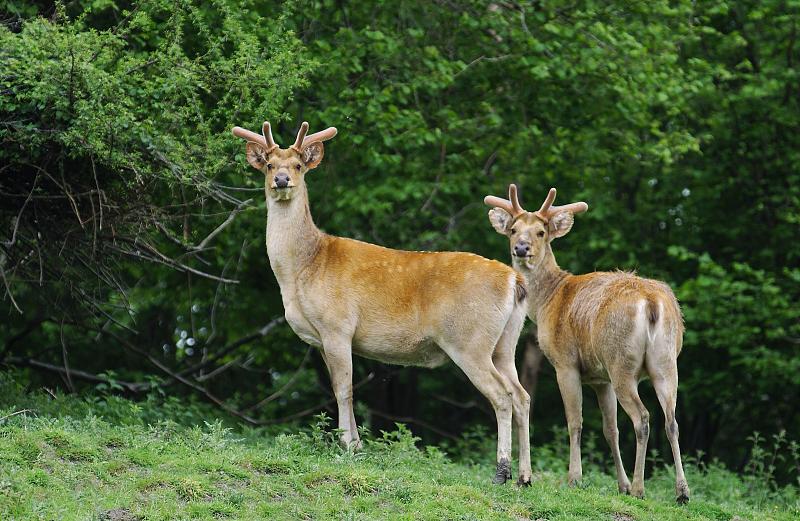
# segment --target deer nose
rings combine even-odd
[[[284,188],[288,187],[289,183],[289,178],[288,174],[284,173],[280,173],[274,176],[275,187],[280,188]]]
[[[514,255],[518,257],[526,257],[530,250],[530,245],[524,242],[517,242],[514,247]]]

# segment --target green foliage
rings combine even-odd
[[[114,2],[57,5],[51,18],[32,17],[13,28],[1,25],[0,107],[4,197],[3,218],[9,224],[2,262],[5,271],[19,271],[8,293],[19,296],[21,308],[36,309],[41,316],[59,315],[59,306],[74,305],[69,322],[78,320],[83,307],[112,314],[120,302],[135,314],[152,295],[128,295],[130,279],[146,276],[148,268],[135,265],[144,260],[176,266],[161,250],[196,243],[210,231],[203,219],[238,201],[218,187],[229,185],[235,153],[241,152],[228,132],[234,121],[255,126],[264,116],[279,120],[284,106],[294,90],[303,85],[312,62],[307,60],[283,13],[272,13],[266,25],[252,4],[152,1],[126,9]],[[218,270],[223,268],[227,244],[221,244],[222,258],[204,264]],[[120,256],[139,260],[119,267]],[[123,313],[115,313],[117,322],[131,322]],[[189,214],[199,217],[197,227],[188,223]],[[241,115],[245,106],[253,114],[254,120]],[[39,278],[39,289],[25,283]],[[38,263],[28,258],[36,250]],[[112,300],[131,296],[132,302]]]
[[[235,344],[283,313],[280,292],[265,260],[260,177],[245,164],[242,144],[228,134],[233,124],[255,129],[269,118],[281,143],[288,142],[300,121],[308,118],[313,129],[335,124],[340,134],[326,145],[325,161],[308,178],[313,218],[326,231],[398,248],[466,250],[507,261],[507,243],[488,226],[482,197],[518,183],[525,206],[537,206],[551,185],[559,188],[559,201],[586,200],[591,208],[554,247],[559,264],[575,272],[620,268],[667,281],[680,296],[686,321],[678,416],[683,450],[709,464],[717,457],[741,471],[758,458],[745,433],[798,432],[800,259],[800,122],[796,2],[544,2],[312,2],[149,1],[133,4],[114,0],[53,3],[0,2],[4,22],[0,29],[0,263],[8,313],[0,326],[5,362],[27,367],[32,384],[138,395],[141,410],[106,393],[90,405],[136,427],[158,421],[152,410],[167,410],[181,424],[199,423],[207,410],[186,396],[208,397],[167,374],[170,370],[239,409],[270,399],[247,413],[260,421],[309,416],[329,406],[324,365],[284,324]],[[373,431],[394,431],[393,414],[420,420],[412,430],[427,443],[449,439],[444,449],[462,461],[479,461],[494,420],[469,382],[453,367],[431,372],[386,368],[358,359],[355,368],[358,421]],[[552,372],[544,369],[534,413],[534,454],[565,422]],[[658,405],[652,393],[644,396],[653,418],[652,446],[661,454],[670,453],[659,428]],[[321,426],[302,445],[327,455],[333,435]],[[55,369],[67,363],[100,379],[64,381]],[[193,248],[237,208],[242,210],[201,252]],[[599,433],[599,413],[587,398],[586,434]],[[794,482],[789,459],[775,462],[775,481]],[[313,478],[318,490],[338,490],[348,478]],[[190,269],[241,281],[230,285],[186,272]],[[186,482],[186,495],[202,497],[205,481]],[[545,461],[563,461],[556,444],[540,451]],[[406,487],[391,496],[413,503],[414,489]],[[571,515],[539,505],[530,515]],[[621,418],[623,441],[631,448],[634,436]],[[140,447],[133,452],[144,463],[156,457]],[[263,468],[283,469],[279,459],[267,458]],[[370,491],[370,483],[353,483],[350,491]],[[23,440],[25,459],[38,451]]]

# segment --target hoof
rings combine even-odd
[[[510,467],[510,461],[506,458],[501,458],[497,464],[495,477],[492,479],[493,484],[504,484],[508,480],[512,478]]]
[[[579,478],[568,478],[567,485],[571,488],[579,487],[581,483],[582,477],[577,477]]]
[[[682,481],[677,484],[676,489],[676,502],[680,505],[684,505],[688,503],[690,494],[688,484],[684,481]]]
[[[521,476],[517,479],[516,485],[520,487],[531,487],[531,479],[529,478],[525,479]]]
[[[339,444],[341,448],[349,452],[357,452],[363,449],[363,445],[360,439],[350,439],[352,440],[339,439]]]
[[[629,483],[625,483],[627,484],[620,484],[619,486],[619,490],[620,494],[627,495],[631,495],[631,487]]]

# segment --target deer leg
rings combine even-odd
[[[619,436],[617,420],[617,398],[612,386],[609,384],[598,384],[593,386],[598,398],[598,402],[602,415],[604,436],[611,449],[616,471],[620,493],[629,494],[631,485],[624,468],[621,457],[619,445]]]
[[[350,420],[351,432],[351,445],[354,450],[361,450],[363,447],[358,430],[354,414],[353,405],[351,401],[350,412]]]
[[[642,402],[638,394],[638,385],[635,378],[631,377],[622,382],[615,382],[614,386],[619,402],[631,419],[635,430],[637,443],[635,464],[631,489],[631,494],[639,498],[644,498],[644,471],[647,446],[649,435],[649,413]]]
[[[498,432],[497,459],[497,468],[493,483],[502,484],[511,478],[511,462],[510,458],[511,450],[512,396],[513,392],[510,386],[506,387],[506,380],[492,363],[490,354],[494,346],[492,342],[492,347],[482,350],[467,352],[442,346],[454,362],[465,374],[471,382],[488,400],[492,406],[496,415]]]
[[[512,391],[513,423],[517,430],[519,455],[519,476],[516,484],[522,486],[531,486],[531,465],[530,432],[530,408],[531,400],[529,395],[520,382],[514,362],[514,354],[516,339],[504,333],[499,342],[493,361],[496,368],[506,380]]]
[[[570,449],[570,456],[568,478],[569,485],[574,485],[582,479],[581,453],[580,448],[582,425],[582,392],[580,374],[575,368],[556,369],[558,383],[565,409],[569,433]]]
[[[341,431],[340,442],[347,448],[356,448],[361,443],[357,431],[353,410],[353,401],[352,380],[353,374],[351,345],[349,340],[333,338],[323,340],[323,357],[330,373],[332,385],[338,408],[338,427]]]
[[[659,401],[665,416],[665,430],[671,447],[676,473],[676,501],[680,504],[688,503],[690,493],[683,469],[679,444],[679,431],[677,422],[675,418],[675,412],[677,397],[677,389],[678,379],[676,361],[672,360],[666,363],[667,368],[660,371],[648,369]]]

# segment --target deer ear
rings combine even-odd
[[[324,146],[322,142],[317,141],[310,144],[303,148],[301,155],[303,161],[308,169],[312,169],[317,167],[321,161],[324,155]]]
[[[494,207],[488,213],[489,220],[493,227],[499,234],[506,235],[508,234],[508,227],[512,220],[512,216],[506,211],[500,208]]]
[[[251,141],[246,144],[246,155],[248,163],[253,167],[261,171],[267,163],[269,154],[261,144]]]
[[[574,221],[574,216],[572,212],[568,211],[561,211],[551,217],[548,223],[550,240],[566,235],[572,228]]]

